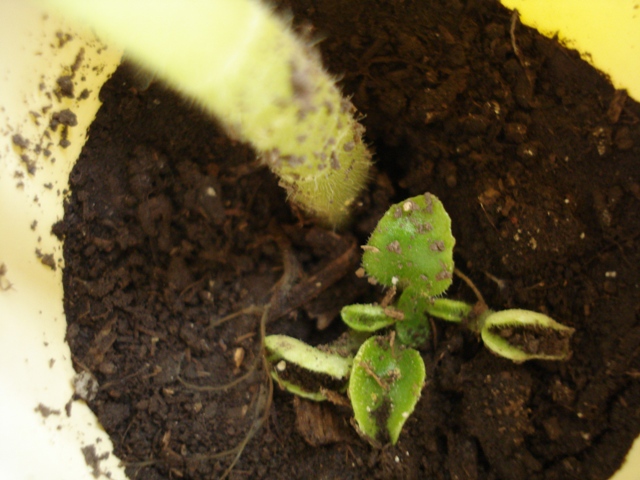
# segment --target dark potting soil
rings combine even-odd
[[[359,109],[376,155],[376,172],[349,231],[328,232],[293,214],[271,173],[258,165],[250,148],[229,140],[204,113],[157,83],[142,91],[129,67],[123,65],[101,91],[103,104],[71,178],[72,191],[56,233],[65,238],[64,288],[69,340],[77,370],[93,372],[101,386],[90,404],[109,434],[132,479],[218,479],[245,446],[229,478],[302,479],[606,479],[618,468],[640,427],[640,250],[640,107],[570,51],[524,27],[494,1],[376,1],[301,0],[278,6],[294,13],[294,23],[320,42],[324,60]],[[525,308],[540,311],[577,330],[572,339],[573,357],[566,363],[536,361],[518,365],[491,355],[471,332],[438,323],[431,344],[422,351],[428,374],[421,400],[394,447],[373,449],[351,429],[349,407],[303,402],[275,388],[272,404],[258,353],[262,307],[271,302],[267,332],[292,335],[317,345],[340,334],[342,326],[334,320],[342,304],[379,299],[385,293],[355,276],[361,244],[390,203],[428,191],[442,199],[454,223],[457,266],[475,281],[493,308]],[[456,279],[450,296],[474,300],[467,287]]]

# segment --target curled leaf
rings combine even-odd
[[[303,397],[318,401],[327,399],[321,390],[339,391],[345,388],[350,373],[353,360],[352,356],[342,356],[337,353],[322,350],[311,346],[297,339],[283,335],[270,335],[265,338],[265,348],[267,352],[267,358],[273,367],[271,371],[272,377],[290,392]]]
[[[472,312],[473,306],[461,301],[442,298],[437,298],[431,300],[426,306],[426,311],[431,315],[440,319],[452,322],[459,323]]]
[[[366,304],[354,304],[343,307],[341,311],[341,316],[344,322],[351,328],[357,331],[366,332],[373,332],[387,327],[394,324],[398,319],[387,314],[391,313],[388,308],[385,308],[378,305]]]
[[[552,360],[568,360],[571,355],[570,341],[575,329],[561,324],[541,313],[519,309],[511,309],[497,312],[491,312],[484,318],[481,330],[481,336],[486,347],[496,354],[518,363],[533,359]]]

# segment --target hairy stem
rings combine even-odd
[[[116,0],[92,2],[84,0],[41,0],[45,4],[59,7],[62,13],[86,23],[107,39],[125,48],[129,56],[216,115],[231,136],[250,143],[259,153],[263,162],[278,175],[292,202],[329,225],[338,226],[347,220],[350,207],[366,182],[370,165],[370,155],[362,139],[364,128],[354,119],[355,107],[342,96],[333,79],[322,67],[319,55],[309,44],[297,38],[286,24],[274,16],[270,10],[254,0],[192,0],[187,2],[174,0]]]

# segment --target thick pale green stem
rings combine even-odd
[[[350,206],[365,184],[370,164],[370,155],[362,140],[363,127],[353,118],[354,106],[342,97],[333,80],[322,68],[319,56],[310,46],[297,39],[285,23],[274,17],[270,10],[253,0],[119,0],[99,1],[77,0],[43,0],[46,4],[59,7],[63,14],[74,17],[94,27],[100,35],[124,47],[130,56],[216,115],[232,136],[252,144],[265,162],[280,178],[292,201],[304,210],[331,225],[340,225],[347,217]]]

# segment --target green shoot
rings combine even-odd
[[[433,318],[461,324],[478,334],[491,352],[517,363],[529,360],[566,360],[571,356],[570,342],[574,329],[560,324],[546,315],[525,310],[490,311],[470,279],[458,272],[479,299],[476,304],[439,297],[451,283],[454,270],[452,249],[455,242],[451,233],[450,220],[441,202],[432,194],[424,194],[392,206],[382,218],[364,249],[363,262],[366,274],[391,289],[383,305],[350,305],[343,307],[341,314],[344,321],[351,329],[348,351],[335,359],[330,347],[321,348],[325,356],[318,356],[318,350],[298,342],[295,349],[305,353],[293,355],[282,346],[270,347],[274,376],[288,390],[315,400],[325,399],[324,389],[335,389],[347,385],[357,427],[361,435],[374,445],[395,444],[403,426],[419,399],[425,376],[424,362],[416,348],[422,348],[430,337]],[[331,385],[326,381],[311,388],[299,378],[279,372],[279,362],[286,358],[301,368],[338,381]],[[378,336],[366,337],[375,331]],[[349,356],[357,349],[355,358]],[[399,297],[394,301],[398,289]]]

